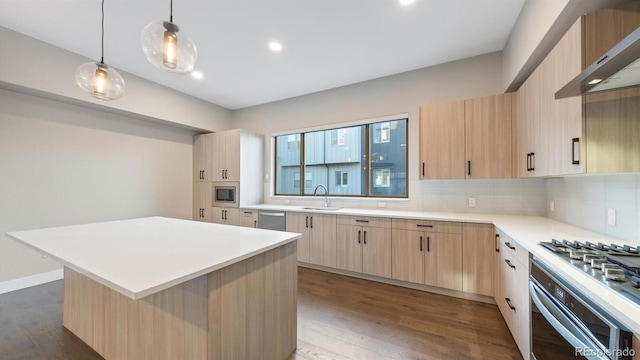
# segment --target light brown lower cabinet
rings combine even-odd
[[[429,285],[448,289],[463,290],[462,271],[463,265],[461,223],[447,223],[417,220],[394,219],[392,234],[392,278],[400,280]],[[449,233],[437,232],[440,229]]]
[[[212,207],[212,221],[215,223],[229,225],[237,225],[239,216],[239,208],[216,207]]]
[[[463,262],[462,277],[462,291],[489,296],[494,296],[493,286],[494,288],[493,273],[495,250],[495,227],[491,224],[484,224],[464,223],[462,227],[462,258]]]
[[[530,307],[528,281],[529,273],[529,255],[524,248],[521,247],[500,230],[497,233],[500,241],[499,276],[501,283],[501,291],[499,295],[495,300],[516,343],[520,351],[524,358],[529,358],[530,350]]]
[[[238,214],[237,223],[234,225],[253,228],[257,228],[257,211],[251,210],[246,210],[240,209]]]
[[[337,233],[337,267],[341,269],[356,272],[372,275],[391,278],[391,256],[392,252],[391,245],[391,219],[350,216],[338,216]]]
[[[193,219],[197,221],[207,222],[211,222],[213,220],[212,207],[212,202],[213,184],[210,182],[201,182],[193,181]]]
[[[306,263],[331,267],[336,267],[336,215],[332,215],[312,213],[286,212],[286,227],[287,231],[301,233],[303,237],[298,240],[298,261]]]

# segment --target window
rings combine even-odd
[[[373,144],[382,143],[388,143],[390,140],[390,122],[383,122],[381,123],[373,124]]]
[[[391,173],[390,169],[375,169],[373,172],[373,186],[376,187],[389,187],[390,185],[390,173]]]
[[[345,143],[345,139],[346,129],[342,128],[344,129],[337,129],[331,130],[331,145],[344,145]]]
[[[314,188],[321,184],[329,187],[329,194],[334,196],[383,197],[407,197],[407,118],[396,119],[353,126],[275,136],[275,195],[313,195]]]
[[[348,172],[339,171],[335,171],[335,186],[348,186]]]

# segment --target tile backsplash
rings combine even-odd
[[[631,241],[640,242],[640,173],[627,173],[623,174],[599,175],[585,175],[560,178],[551,178],[546,180],[547,198],[547,217],[610,236]],[[608,214],[611,208],[615,213],[615,225],[608,224]],[[551,200],[555,205],[555,209],[551,212],[550,205]]]

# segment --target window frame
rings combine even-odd
[[[295,188],[300,192],[292,193],[279,193],[278,190],[278,137],[292,135],[299,135],[300,164],[298,165],[301,170],[306,168],[305,153],[305,134],[320,131],[326,131],[344,129],[351,127],[365,125],[364,147],[364,151],[362,155],[363,179],[364,194],[340,194],[328,193],[332,197],[375,199],[408,199],[409,195],[409,113],[404,113],[381,117],[340,123],[291,131],[284,131],[271,134],[273,147],[272,157],[271,158],[273,167],[272,186],[272,196],[279,197],[296,197],[313,196],[313,194],[306,194],[303,187]],[[370,154],[373,143],[372,129],[374,124],[381,123],[388,123],[388,141],[377,143],[378,144],[391,142],[391,130],[393,127],[389,125],[394,121],[405,121],[404,137],[405,143],[398,146],[404,146],[404,185],[405,193],[402,195],[391,195],[373,194],[371,181],[373,170],[371,164]],[[333,144],[331,140],[326,144],[329,146],[342,146]],[[391,187],[391,173],[390,171],[389,181],[389,185],[383,187]],[[308,181],[303,176],[300,180],[300,183]],[[303,170],[300,174],[304,174]]]

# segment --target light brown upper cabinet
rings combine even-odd
[[[555,93],[583,70],[601,57],[612,47],[640,25],[640,1],[624,3],[616,8],[600,10],[583,16],[576,21],[517,92],[516,127],[516,173],[519,177],[564,175],[582,173],[636,172],[640,170],[640,113],[640,88],[636,88],[560,99],[555,99]]]
[[[193,153],[193,168],[194,174],[193,178],[195,182],[212,181],[213,177],[213,144],[215,133],[210,133],[208,134],[202,134],[194,136]]]
[[[500,94],[453,102],[427,105],[420,108],[420,179],[465,179],[509,178],[513,176],[512,139],[512,94]]]
[[[222,132],[213,134],[212,148],[213,150],[213,181],[240,181],[240,156],[241,146],[240,141],[241,133],[239,129]]]

